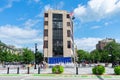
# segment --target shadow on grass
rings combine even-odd
[[[96,75],[98,79],[99,77],[99,80],[105,80],[100,76],[102,75],[97,75]]]

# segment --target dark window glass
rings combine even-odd
[[[71,33],[70,30],[67,30],[67,37],[70,37]]]
[[[48,48],[48,41],[44,41],[44,48]]]
[[[70,16],[71,15],[67,14],[67,18],[70,18]]]
[[[67,26],[70,26],[70,22],[67,22]]]
[[[71,41],[67,41],[67,47],[70,48],[71,48]]]
[[[48,21],[44,21],[44,25],[48,25]]]
[[[44,32],[44,36],[48,36],[48,29],[45,29]]]
[[[53,56],[56,57],[58,56],[61,57],[63,56],[63,15],[61,14],[53,14],[53,24],[52,22],[53,26],[52,25],[53,29]]]
[[[48,13],[45,13],[45,17],[48,17]]]

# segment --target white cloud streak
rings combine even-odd
[[[100,26],[95,26],[91,27],[91,29],[97,29],[102,27]]]
[[[32,27],[39,23],[41,21],[39,19],[31,20],[33,19],[28,19],[24,24],[25,27],[28,28]]]
[[[45,5],[44,9],[45,11],[52,10],[53,9],[51,5],[49,4],[47,5]]]
[[[2,36],[3,35],[7,37],[11,37],[16,38],[14,37],[18,38],[16,37],[23,38],[32,38],[37,36],[38,32],[38,31],[33,29],[29,29],[19,28],[18,26],[10,25],[3,25],[5,26],[0,26],[0,35]]]
[[[75,39],[75,44],[76,44],[78,49],[82,49],[90,52],[91,51],[95,49],[96,48],[96,44],[97,44],[99,40],[102,40],[102,38],[89,38],[91,37],[87,38]]]
[[[74,9],[74,13],[76,17],[80,19],[81,22],[87,22],[94,21],[98,21],[107,17],[114,15],[116,13],[120,12],[120,0],[91,0],[86,4],[88,5],[81,5],[79,4],[77,8]]]
[[[4,11],[5,9],[10,8],[13,6],[13,2],[19,2],[19,0],[6,0],[8,3],[7,4],[0,8],[0,12]]]
[[[32,47],[29,45],[33,45],[35,43],[39,43],[40,47],[41,46],[43,45],[43,39],[41,34],[40,36],[40,30],[31,29],[21,28],[20,26],[8,25],[3,25],[5,26],[0,26],[0,37],[1,41],[5,42],[7,44],[14,45],[18,47],[25,47],[29,46],[30,48]],[[42,51],[42,48],[38,49]]]
[[[43,18],[45,10],[46,11],[56,9],[62,9],[64,6],[64,2],[60,1],[62,2],[57,3],[59,4],[52,5],[48,4],[44,6],[44,7],[41,11],[36,17],[39,18]]]

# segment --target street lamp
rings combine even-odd
[[[112,53],[113,49],[111,45],[109,47],[110,54],[108,55],[112,57],[111,58],[112,67],[114,67],[114,62],[113,64],[114,60],[113,62],[113,57]]]
[[[35,43],[35,64],[34,69],[38,69],[36,67],[36,54],[38,49],[37,48],[37,43]]]
[[[77,46],[75,45],[74,53],[74,57],[76,69],[76,75],[78,75],[78,65],[77,60],[78,62],[77,51]]]

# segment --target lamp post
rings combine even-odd
[[[35,64],[34,69],[38,69],[36,67],[36,54],[38,49],[37,48],[37,43],[35,43]]]
[[[77,60],[78,62],[77,51],[77,46],[75,46],[75,55],[74,53],[75,61],[76,71],[76,75],[78,75],[78,65]]]
[[[114,67],[114,62],[113,64],[114,60],[113,62],[113,57],[112,53],[113,49],[111,45],[109,47],[109,52],[110,50],[109,56],[111,56],[111,59],[112,67]]]

